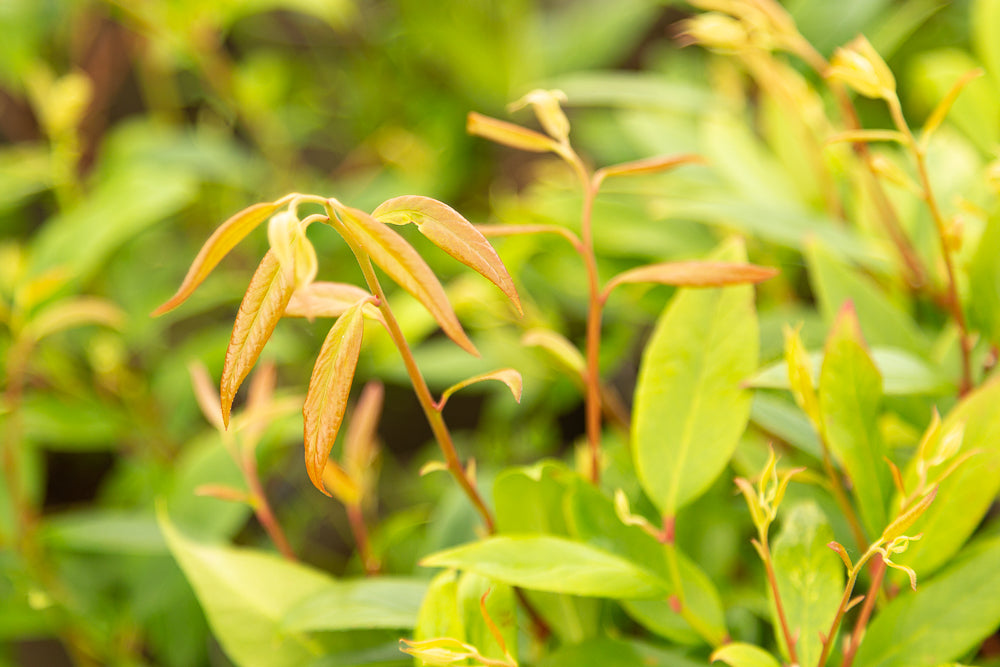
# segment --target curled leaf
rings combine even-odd
[[[263,348],[269,339],[277,323],[283,315],[295,287],[285,279],[275,254],[269,251],[263,258],[250,282],[236,317],[225,359],[220,388],[223,423],[228,427],[232,404],[237,390],[256,362]]]
[[[482,115],[471,111],[467,118],[467,132],[513,148],[533,152],[559,152],[560,145],[555,139],[521,126]]]
[[[441,411],[449,398],[457,391],[476,383],[489,380],[496,380],[502,382],[508,386],[516,401],[520,402],[522,390],[522,378],[519,372],[511,368],[504,368],[472,377],[455,384],[445,390],[442,394],[441,398],[437,404],[437,408]]]
[[[761,282],[777,275],[778,269],[743,263],[700,261],[682,261],[661,263],[639,267],[619,274],[610,280],[604,290],[605,296],[620,284],[637,283],[653,283],[689,287],[714,287]]]
[[[466,219],[447,204],[428,197],[409,195],[390,199],[376,208],[372,215],[377,220],[391,224],[415,223],[422,234],[454,258],[478,272],[498,287],[514,304],[519,314],[523,313],[518,295],[508,271],[493,247],[481,232]]]
[[[323,472],[329,462],[329,455],[342,422],[360,351],[364,327],[362,311],[363,301],[359,301],[340,317],[329,331],[315,363],[303,409],[304,423],[305,460],[308,475],[314,486],[326,495],[331,495],[323,485]]]
[[[352,237],[389,276],[424,305],[449,337],[462,348],[476,356],[478,352],[463,330],[443,288],[434,273],[413,247],[397,233],[383,223],[363,211],[331,202]]]
[[[274,202],[255,204],[235,214],[218,227],[202,247],[177,291],[170,299],[153,311],[152,316],[159,316],[177,307],[187,299],[229,251],[251,232],[255,227],[268,218],[295,195],[288,195]]]

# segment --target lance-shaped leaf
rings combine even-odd
[[[956,82],[935,108],[925,123],[921,131],[921,143],[926,147],[932,135],[943,121],[962,91],[970,82],[984,74],[984,69],[978,68],[967,72]]]
[[[778,270],[770,267],[763,267],[751,264],[707,261],[683,261],[662,263],[639,267],[619,274],[611,279],[605,288],[604,293],[608,294],[616,287],[622,284],[653,283],[685,287],[719,287],[739,284],[758,283],[777,275]]]
[[[684,164],[705,163],[705,159],[699,155],[689,154],[682,154],[678,155],[657,156],[620,164],[603,167],[595,173],[595,181],[599,182],[608,177],[617,176],[643,175],[663,172]]]
[[[756,368],[758,353],[758,327],[752,287],[746,284],[712,289],[681,289],[661,315],[643,357],[636,389],[632,427],[632,452],[642,488],[665,516],[674,516],[677,510],[705,491],[726,466],[746,426],[750,414],[751,394],[740,387],[743,379]],[[742,261],[746,255],[741,245],[730,244],[713,258],[724,261]]]
[[[360,351],[364,327],[364,319],[362,313],[363,301],[355,304],[337,320],[326,337],[314,367],[303,409],[304,423],[305,461],[308,475],[313,484],[326,495],[331,495],[323,485],[323,472],[329,461],[329,456],[343,419]]]
[[[886,507],[892,490],[891,471],[885,461],[888,451],[879,433],[878,424],[882,399],[882,378],[866,349],[857,316],[849,302],[841,311],[828,338],[819,383],[819,403],[825,438],[834,457],[851,480],[864,525],[871,537],[881,534],[887,522]]]
[[[187,299],[227,253],[253,230],[257,226],[285,204],[293,195],[289,195],[274,202],[256,204],[237,213],[224,222],[209,238],[200,250],[177,292],[166,302],[153,311],[152,316],[161,315],[177,307]]]
[[[27,338],[36,341],[54,333],[79,326],[95,324],[120,329],[125,321],[125,313],[109,301],[93,297],[71,297],[59,301],[43,309],[28,322],[24,329],[23,335]]]
[[[351,284],[319,281],[305,285],[295,290],[285,310],[285,316],[312,318],[335,318],[340,316],[360,300],[372,297],[365,289]],[[372,303],[366,303],[363,308],[365,316],[382,322],[381,313]]]
[[[372,217],[382,222],[398,225],[412,223],[416,224],[420,232],[440,248],[459,261],[480,273],[498,287],[514,304],[519,314],[523,313],[518,295],[508,271],[492,246],[479,230],[455,210],[442,202],[423,196],[409,195],[393,198],[383,203],[372,212]]]
[[[533,152],[559,152],[560,146],[556,140],[545,135],[514,124],[489,117],[471,111],[467,118],[467,133],[477,135],[498,143],[522,150]]]
[[[463,330],[441,284],[431,269],[410,244],[392,229],[363,211],[337,204],[336,211],[343,221],[353,238],[390,277],[425,306],[445,332],[455,343],[475,356],[480,355]]]
[[[259,265],[247,289],[237,314],[226,354],[220,387],[223,422],[228,427],[232,404],[237,390],[256,362],[262,350],[283,314],[294,289],[293,285],[286,280],[276,256],[269,251]]]
[[[504,368],[472,377],[455,384],[445,390],[442,395],[437,405],[439,410],[443,408],[450,396],[459,390],[477,383],[489,380],[494,380],[502,382],[507,385],[517,402],[520,402],[522,390],[523,381],[520,373],[514,369],[510,368]]]

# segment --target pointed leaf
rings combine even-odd
[[[227,253],[253,230],[257,226],[285,204],[289,197],[285,197],[275,202],[255,204],[235,214],[218,227],[202,247],[177,291],[170,299],[153,311],[152,316],[161,315],[177,307],[187,299]]]
[[[328,333],[315,363],[303,409],[304,425],[305,461],[308,475],[314,486],[326,495],[330,495],[322,483],[323,473],[329,461],[329,457],[344,415],[359,356],[364,328],[364,320],[361,310],[364,302],[358,302],[340,317]]]
[[[372,214],[375,219],[390,224],[415,223],[422,234],[454,258],[478,272],[498,287],[514,304],[519,314],[523,313],[517,292],[509,273],[493,247],[480,231],[450,206],[431,198],[411,195],[393,198],[380,205]]]
[[[444,290],[434,273],[413,247],[398,234],[386,225],[360,210],[338,204],[336,211],[342,218],[349,232],[374,261],[379,266],[396,282],[425,306],[445,332],[454,342],[473,355],[478,356],[478,352],[461,327]]]
[[[678,155],[657,156],[625,163],[600,168],[595,175],[595,180],[599,181],[612,176],[619,176],[638,175],[658,173],[671,169],[684,164],[702,164],[706,162],[703,157],[692,154],[682,154]]]
[[[622,599],[656,597],[665,593],[663,582],[649,573],[644,567],[602,550],[565,538],[542,535],[492,537],[436,553],[422,560],[420,564],[430,567],[451,567],[472,572],[523,588],[576,595]]]
[[[228,427],[233,400],[242,382],[249,373],[282,316],[295,287],[286,280],[276,257],[270,250],[259,265],[246,291],[235,320],[225,359],[220,388],[223,422]]]
[[[629,283],[652,283],[688,287],[714,287],[761,282],[778,274],[778,270],[773,268],[740,263],[697,261],[685,261],[663,263],[640,267],[619,274],[610,280],[604,290],[606,295],[619,285]]]
[[[860,667],[932,667],[965,656],[995,631],[1000,620],[1000,547],[1000,539],[994,538],[979,544],[928,583],[923,583],[916,592],[904,592],[880,611],[867,630],[854,664]]]
[[[228,656],[241,667],[296,667],[315,660],[320,652],[319,645],[300,632],[284,630],[281,622],[287,613],[304,600],[333,583],[331,578],[311,568],[285,560],[274,554],[244,549],[204,545],[188,539],[175,528],[164,512],[160,512],[160,526],[169,547],[196,594],[215,636]]]
[[[35,341],[57,332],[85,325],[99,325],[120,329],[125,322],[125,313],[111,302],[104,299],[80,296],[63,299],[44,308],[27,323],[23,332],[24,336]]]
[[[758,329],[753,290],[749,285],[716,288],[679,290],[659,319],[643,357],[636,389],[632,434],[635,465],[644,490],[665,516],[674,516],[677,510],[704,492],[726,466],[746,426],[750,414],[751,394],[739,385],[758,363]],[[729,245],[713,259],[740,262],[746,254],[741,246]]]
[[[294,291],[285,311],[286,316],[311,318],[335,318],[340,316],[359,300],[372,297],[368,291],[360,287],[345,283],[325,282],[321,281],[302,286]],[[371,304],[367,304],[364,308],[366,316],[381,321],[381,313]]]
[[[926,145],[934,131],[940,126],[962,91],[970,82],[984,74],[984,69],[977,68],[967,72],[960,77],[938,104],[926,121],[921,131],[921,142]]]
[[[498,143],[529,152],[558,152],[559,144],[555,139],[521,126],[482,115],[475,112],[470,112],[467,117],[467,130],[469,134],[480,136]]]
[[[892,130],[862,130],[852,130],[840,132],[833,135],[827,139],[827,144],[846,142],[878,142],[883,141],[888,142],[905,143],[906,137],[901,132]]]
[[[522,337],[521,341],[522,345],[542,348],[558,363],[564,368],[572,373],[583,375],[586,364],[583,355],[575,345],[559,333],[546,329],[533,329],[526,332]]]
[[[502,382],[507,385],[517,402],[520,402],[523,381],[520,373],[514,369],[510,368],[505,368],[483,374],[464,380],[449,387],[443,392],[438,404],[438,410],[442,409],[451,395],[461,389],[477,383],[489,380],[494,380]]]
[[[819,402],[825,438],[833,456],[851,480],[863,523],[870,539],[880,535],[887,523],[886,507],[892,491],[891,471],[885,462],[888,452],[878,430],[882,399],[882,379],[866,349],[856,314],[849,303],[842,310],[828,339],[819,381]]]

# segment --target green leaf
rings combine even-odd
[[[987,69],[995,86],[1000,88],[1000,0],[974,0],[971,4],[969,25],[971,30],[972,42],[976,53]]]
[[[822,314],[827,323],[832,324],[844,303],[849,300],[853,302],[865,338],[872,347],[887,347],[898,348],[920,356],[925,355],[929,346],[924,336],[910,316],[884,295],[882,288],[869,278],[836,258],[821,243],[813,242],[806,245],[805,256],[808,265],[810,282],[819,302]]]
[[[653,597],[666,593],[664,583],[643,567],[608,552],[565,538],[541,535],[493,537],[436,553],[423,559],[420,564],[430,567],[451,567],[472,572],[522,588],[577,595],[621,599]]]
[[[866,633],[855,660],[857,667],[930,667],[962,657],[995,631],[1000,619],[1000,545],[1000,539],[993,538],[979,544],[929,582],[920,584],[916,592],[904,592],[878,613]]]
[[[51,450],[68,451],[112,450],[119,447],[129,428],[127,417],[118,409],[93,396],[66,396],[51,392],[31,392],[25,396],[22,406],[22,415],[26,439]]]
[[[517,656],[517,602],[512,588],[508,585],[496,582],[471,572],[466,572],[459,578],[457,592],[457,601],[462,618],[465,633],[462,641],[475,646],[483,656],[503,660],[507,658],[504,648],[499,645],[483,615],[481,603],[484,594],[489,593],[485,599],[486,612],[503,639],[506,651],[511,655]]]
[[[804,413],[790,400],[765,392],[757,392],[754,396],[751,413],[752,421],[764,431],[814,457],[817,461],[822,459],[822,448],[814,427]]]
[[[334,631],[367,628],[411,628],[415,626],[420,606],[429,587],[425,581],[410,578],[392,577],[380,577],[355,580],[342,580],[329,583],[325,588],[294,605],[283,618],[282,627],[287,631]]]
[[[1000,255],[1000,215],[994,214],[988,220],[976,251],[968,267],[969,286],[968,311],[969,322],[972,328],[983,333],[988,340],[995,344],[1000,343],[1000,262],[995,261]]]
[[[892,490],[891,471],[885,460],[888,453],[878,429],[882,398],[882,381],[878,371],[867,352],[855,311],[848,304],[841,312],[828,339],[819,381],[820,410],[826,441],[835,459],[851,479],[861,518],[870,538],[880,535],[887,522],[886,506]]]
[[[68,551],[110,554],[128,553],[133,554],[166,554],[167,548],[153,513],[115,510],[89,509],[67,513],[46,518],[42,527],[42,537],[50,547]]]
[[[909,530],[910,535],[922,533],[924,539],[912,543],[904,554],[897,557],[898,561],[914,569],[919,577],[926,576],[949,561],[979,525],[1000,490],[1000,412],[996,409],[1000,401],[1000,382],[995,379],[966,396],[944,419],[939,432],[946,435],[964,423],[964,436],[956,457],[976,452],[941,483],[935,500]],[[914,460],[906,469],[904,479],[908,490],[914,489],[917,482]],[[931,477],[948,465],[930,469]],[[930,443],[933,452],[937,443]]]
[[[780,663],[770,654],[757,646],[741,643],[731,643],[713,653],[711,657],[711,662],[721,661],[732,667],[780,667]]]
[[[638,475],[647,494],[665,516],[676,516],[677,510],[704,492],[727,464],[749,419],[751,393],[739,387],[742,380],[756,368],[758,351],[758,328],[752,287],[744,285],[721,288],[679,290],[659,319],[643,357],[636,389],[632,432],[633,454]],[[715,261],[746,261],[743,246],[732,244],[715,253]]]
[[[439,637],[449,637],[460,638],[464,637],[462,619],[457,605],[458,573],[452,570],[447,570],[437,574],[432,580],[420,607],[414,633],[415,639],[419,641]]]
[[[328,576],[303,565],[287,561],[273,554],[250,550],[200,544],[187,539],[173,525],[162,509],[159,514],[160,526],[169,547],[199,599],[214,634],[229,657],[240,667],[298,667],[321,653],[320,645],[303,634],[284,630],[281,622],[288,612],[309,597],[331,585],[332,581]]]
[[[833,532],[820,508],[810,501],[794,506],[783,512],[782,528],[772,547],[773,562],[778,588],[792,635],[798,637],[795,647],[800,665],[815,665],[822,650],[821,634],[828,632],[841,599],[844,582],[844,566],[840,559],[826,544],[834,540]],[[780,644],[784,647],[784,638],[772,605],[773,624]]]
[[[633,640],[628,641],[602,637],[571,645],[564,645],[545,656],[537,663],[537,667],[635,667],[639,665],[646,667],[702,667],[705,660],[696,660],[688,657],[679,651],[646,644]]]
[[[873,347],[871,351],[871,358],[883,379],[883,390],[886,395],[935,395],[951,392],[954,388],[951,383],[922,359],[906,351],[897,348]],[[746,386],[757,388],[790,389],[787,363],[783,360],[762,368],[745,381]],[[823,351],[816,351],[809,354],[813,381],[819,377],[823,359]]]

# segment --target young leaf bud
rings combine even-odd
[[[831,60],[830,66],[826,73],[826,77],[840,81],[866,97],[875,98],[890,99],[895,96],[896,86],[893,74],[881,57],[863,35],[859,35],[847,45],[836,50]]]
[[[740,51],[750,45],[749,35],[740,21],[724,14],[712,12],[698,15],[685,21],[682,36],[709,49],[724,52]]]
[[[561,143],[567,143],[570,130],[569,122],[560,105],[568,100],[564,91],[536,89],[508,106],[508,111],[512,112],[531,105],[540,123],[547,133]]]

